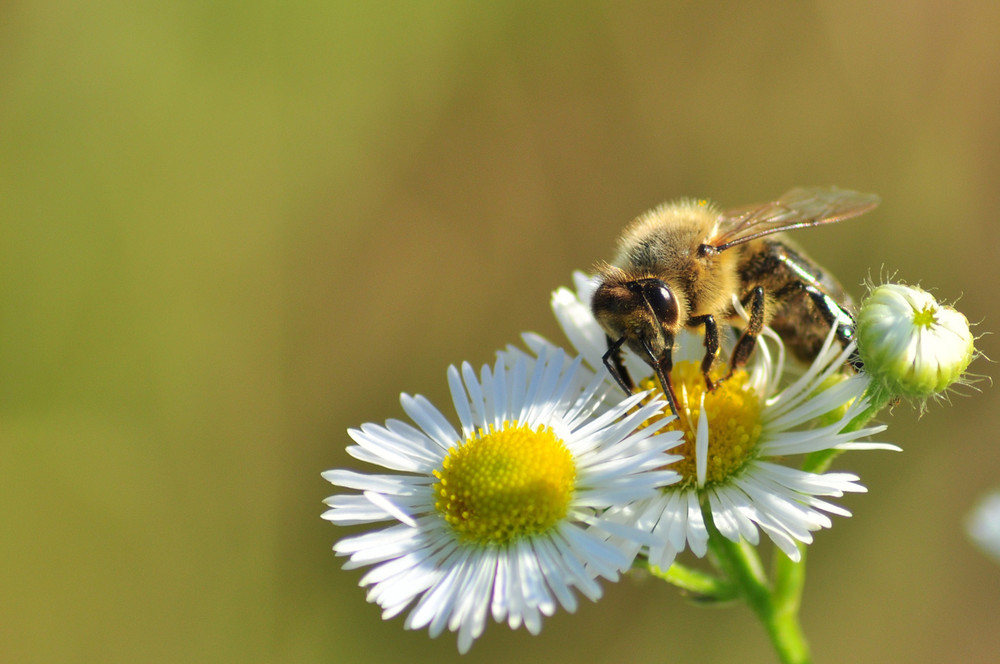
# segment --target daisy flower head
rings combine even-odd
[[[982,551],[1000,563],[1000,488],[982,497],[966,519],[966,532],[974,544]]]
[[[448,382],[460,427],[457,431],[425,397],[401,395],[402,408],[417,426],[396,419],[348,431],[355,444],[347,449],[352,456],[392,472],[369,475],[349,470],[330,470],[322,475],[333,484],[353,492],[329,497],[324,518],[336,524],[384,524],[377,530],[341,539],[334,547],[336,554],[349,557],[344,568],[371,567],[360,582],[388,620],[413,605],[404,624],[407,629],[428,628],[432,638],[447,628],[458,633],[458,649],[465,653],[483,632],[488,614],[514,628],[524,625],[532,634],[540,631],[542,615],[550,615],[560,606],[572,613],[578,604],[574,590],[595,601],[602,595],[598,579],[617,580],[619,570],[629,567],[639,544],[652,542],[648,533],[603,516],[608,508],[648,498],[680,477],[667,466],[680,458],[667,452],[681,440],[676,433],[661,433],[662,425],[639,427],[662,411],[666,403],[641,394],[609,404],[604,380],[551,346],[532,359],[525,354],[499,353],[494,367],[484,366],[478,376],[468,364],[448,369]],[[614,542],[598,532],[614,532]]]
[[[665,570],[685,547],[700,557],[706,555],[709,536],[706,514],[722,536],[737,543],[741,538],[756,546],[761,530],[792,560],[800,559],[798,543],[811,543],[813,531],[833,525],[828,515],[850,516],[849,511],[828,501],[849,492],[865,492],[856,475],[840,472],[812,473],[785,465],[787,457],[828,450],[900,448],[859,440],[886,428],[881,426],[847,430],[848,425],[866,409],[865,392],[870,380],[864,374],[847,376],[843,368],[855,346],[840,348],[832,329],[815,361],[798,378],[785,387],[783,344],[780,338],[766,327],[758,342],[749,367],[730,372],[717,361],[712,379],[726,378],[713,390],[707,390],[699,362],[705,351],[697,334],[679,335],[671,377],[678,402],[678,418],[667,427],[683,432],[685,443],[675,450],[685,458],[669,466],[682,478],[647,500],[610,510],[608,516],[651,532],[658,542],[651,546],[638,545],[651,563]],[[584,356],[600,363],[607,341],[589,310],[588,292],[593,281],[578,278],[576,294],[564,288],[553,294],[553,308],[569,339]],[[627,366],[642,389],[659,388],[650,368],[639,360]]]
[[[924,401],[945,391],[956,382],[962,382],[966,370],[975,356],[974,340],[967,318],[952,307],[938,303],[931,294],[917,287],[889,283],[874,288],[862,303],[857,322],[857,336],[860,356],[877,389],[888,398],[905,397]]]

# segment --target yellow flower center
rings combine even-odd
[[[914,325],[919,327],[930,328],[937,323],[936,316],[936,309],[932,306],[929,305],[918,311],[914,308],[913,319]]]
[[[493,544],[501,545],[520,537],[535,535],[549,530],[566,516],[575,486],[576,469],[572,455],[550,427],[541,426],[533,430],[526,426],[506,422],[499,430],[482,431],[450,449],[440,470],[434,471],[437,482],[433,487],[436,496],[435,507],[456,532],[461,540],[484,545]]]
[[[751,459],[761,433],[761,399],[755,390],[749,386],[749,374],[741,368],[711,391],[706,391],[705,381],[699,363],[684,361],[676,364],[670,373],[678,403],[678,418],[666,425],[665,430],[680,430],[684,436],[684,443],[670,452],[682,455],[683,459],[668,466],[683,476],[681,482],[671,488],[698,486],[695,446],[703,395],[706,414],[708,421],[709,439],[705,486],[723,482],[741,470],[747,461]],[[660,389],[659,382],[651,378],[640,382],[640,389]],[[718,381],[724,375],[725,367],[712,372],[713,381]],[[670,416],[669,409],[658,417]]]

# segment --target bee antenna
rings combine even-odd
[[[725,249],[728,248],[727,245],[716,246],[707,244],[702,244],[698,247],[697,254],[699,258],[705,258],[713,256]]]

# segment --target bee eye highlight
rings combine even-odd
[[[678,306],[677,301],[669,287],[662,280],[651,280],[643,283],[643,295],[653,314],[660,323],[666,325],[675,325],[678,318]]]

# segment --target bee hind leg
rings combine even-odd
[[[765,303],[764,290],[761,286],[757,286],[751,292],[744,304],[745,307],[749,302],[750,318],[744,331],[733,350],[731,358],[729,371],[726,378],[730,377],[736,369],[746,365],[755,346],[757,337],[762,331],[765,318]]]
[[[856,323],[854,318],[849,311],[824,292],[814,287],[806,286],[805,289],[816,308],[827,323],[836,329],[835,334],[842,347],[846,349],[854,339]],[[846,362],[858,373],[863,372],[863,364],[856,345]]]

